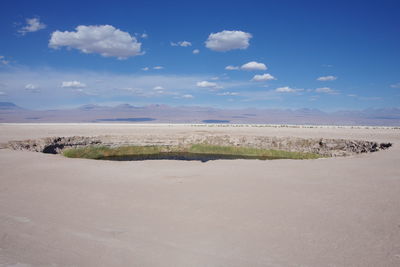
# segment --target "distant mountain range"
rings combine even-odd
[[[21,108],[14,104],[15,103],[7,102],[0,102],[0,110],[17,110],[21,109]]]
[[[117,106],[85,105],[72,109],[46,110],[31,110],[22,108],[10,102],[0,102],[0,122],[5,123],[16,122],[20,123],[35,122],[41,123],[48,122],[79,122],[83,123],[96,122],[128,122],[132,123],[136,122],[167,123],[225,123],[268,124],[299,124],[322,125],[360,125],[383,126],[400,126],[400,108],[376,109],[369,109],[357,111],[340,111],[328,113],[315,109],[258,109],[254,108],[238,109],[222,109],[192,106],[187,106],[173,107],[166,105],[133,106],[128,104],[122,104]]]

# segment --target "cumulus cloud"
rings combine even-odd
[[[8,63],[11,61],[6,60],[4,56],[0,56],[0,63],[4,65],[10,64]]]
[[[206,80],[207,76],[201,75],[176,75],[143,73],[120,73],[88,71],[80,70],[64,72],[46,68],[36,69],[16,68],[9,71],[0,71],[0,91],[6,92],[10,99],[18,103],[22,106],[41,108],[49,108],[58,107],[61,105],[76,105],[77,95],[82,96],[81,100],[85,102],[96,101],[101,102],[106,100],[113,101],[121,101],[120,99],[127,101],[147,103],[154,103],[153,97],[159,97],[166,98],[188,94],[192,94],[196,99],[196,95],[193,93],[201,89],[195,85],[199,81]],[[75,88],[61,88],[62,81],[78,81],[87,85],[81,92]],[[25,89],[26,84],[40,85],[40,91],[34,94],[33,92]],[[161,86],[166,89],[158,91],[152,89],[157,86]],[[86,98],[91,94],[90,99]],[[58,86],[59,90],[55,90]],[[166,92],[162,94],[158,92]]]
[[[391,88],[400,88],[400,82],[395,84],[390,85]]]
[[[190,94],[189,94],[182,95],[182,98],[189,99],[193,99],[194,97],[194,96]]]
[[[253,81],[261,82],[271,80],[275,80],[276,78],[270,74],[266,73],[264,74],[260,75],[256,75],[252,78],[252,82]]]
[[[236,92],[222,92],[224,93],[219,93],[216,95],[223,96],[236,96],[240,94]]]
[[[156,86],[152,89],[155,90],[159,91],[164,90],[164,87],[160,86]]]
[[[185,41],[180,41],[176,43],[172,42],[171,43],[170,42],[171,46],[176,46],[187,47],[192,46],[191,42]]]
[[[267,70],[267,66],[263,63],[259,63],[255,61],[252,61],[242,65],[240,68],[243,70],[249,71],[262,70]]]
[[[35,93],[39,92],[39,86],[29,83],[30,84],[26,84],[25,86],[25,90],[30,92]]]
[[[210,88],[215,89],[220,88],[217,83],[213,82],[205,81],[200,81],[202,82],[197,82],[196,85],[197,87],[206,88]]]
[[[317,78],[318,81],[332,81],[337,79],[337,77],[330,75],[328,76],[322,76]]]
[[[125,87],[121,88],[118,88],[119,90],[133,93],[138,93],[138,94],[143,92],[143,89],[139,88],[129,87]]]
[[[153,69],[158,70],[164,69],[164,67],[162,66],[156,66],[154,67],[153,68]]]
[[[46,28],[46,26],[44,23],[40,22],[40,19],[38,18],[27,18],[26,21],[26,25],[17,31],[22,35],[25,35],[26,33],[39,31],[40,30]]]
[[[200,52],[200,50],[199,49],[195,49],[191,52],[194,54],[199,54]]]
[[[225,30],[217,33],[211,33],[205,43],[206,47],[214,51],[223,52],[236,49],[247,49],[249,45],[249,41],[253,36],[249,33],[241,31],[229,31]]]
[[[143,33],[143,35],[142,33],[140,37],[144,39],[147,39],[148,38],[148,34],[147,33]]]
[[[86,84],[82,83],[78,81],[63,81],[61,87],[64,88],[82,88],[86,87]]]
[[[283,87],[280,87],[275,89],[276,92],[285,93],[294,93],[303,91],[303,89],[294,89],[287,86]]]
[[[239,70],[239,67],[237,66],[229,65],[225,67],[225,70]]]
[[[336,91],[331,89],[332,88],[326,87],[321,87],[323,88],[319,88],[315,89],[315,92],[320,93],[334,94],[337,93]]]
[[[144,71],[148,71],[149,69],[149,67],[145,67],[141,69]]]
[[[62,32],[60,31],[56,31],[51,34],[51,38],[49,42],[49,47],[56,49],[65,46],[65,47],[78,49],[84,53],[97,53],[105,57],[116,57],[119,59],[126,59],[129,57],[135,56],[143,54],[141,51],[141,43],[133,36],[126,32],[124,32],[110,25],[99,25],[89,26],[81,25],[76,27],[76,31],[69,32],[67,31]]]
[[[34,90],[38,88],[36,85],[31,84],[27,84],[25,87],[25,89],[30,90]]]

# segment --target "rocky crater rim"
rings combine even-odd
[[[95,136],[91,137],[83,136],[57,137],[48,137],[36,139],[31,139],[19,141],[10,141],[1,147],[17,150],[22,150],[54,154],[60,154],[63,150],[71,148],[79,148],[91,146],[104,146],[109,147],[132,146],[189,146],[195,144],[205,144],[223,146],[235,146],[288,151],[292,152],[315,153],[326,157],[347,156],[363,153],[369,153],[387,149],[392,146],[392,143],[380,143],[372,141],[341,139],[311,138],[284,137],[228,135],[204,135],[193,134],[185,136],[166,135],[164,136],[154,135],[132,136]]]

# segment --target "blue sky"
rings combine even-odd
[[[211,106],[225,108],[316,108],[327,111],[352,109],[400,107],[400,1],[201,1],[59,1],[33,1],[3,0],[0,19],[0,101],[10,101],[25,107],[37,109],[72,107],[90,103],[112,105],[123,103],[138,105],[154,104]]]

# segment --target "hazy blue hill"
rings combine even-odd
[[[78,108],[80,110],[96,110],[103,109],[107,108],[107,107],[94,104],[85,104],[87,105],[83,105]]]
[[[358,110],[354,110],[354,111],[350,110],[340,111],[334,112],[333,115],[344,117],[355,117],[366,118],[383,119],[381,120],[389,119],[400,120],[400,108],[393,108],[375,109],[370,108],[370,109]]]
[[[90,104],[71,109],[47,110],[34,110],[24,109],[10,102],[0,102],[0,122],[47,122],[132,122],[181,123],[244,123],[267,124],[300,124],[343,125],[365,125],[388,126],[400,126],[400,108],[375,109],[355,110],[348,110],[332,112],[326,112],[316,109],[310,109],[306,108],[300,109],[220,109],[211,107],[195,106],[180,106],[176,107],[167,105],[157,104],[141,106],[135,106],[128,104],[122,104],[115,106],[111,106]]]
[[[0,102],[0,109],[3,110],[11,110],[22,109],[22,108],[18,106],[11,102]]]
[[[134,109],[140,108],[129,104],[121,104],[116,106],[115,105],[115,109],[119,109],[124,110],[129,109],[127,110]]]

